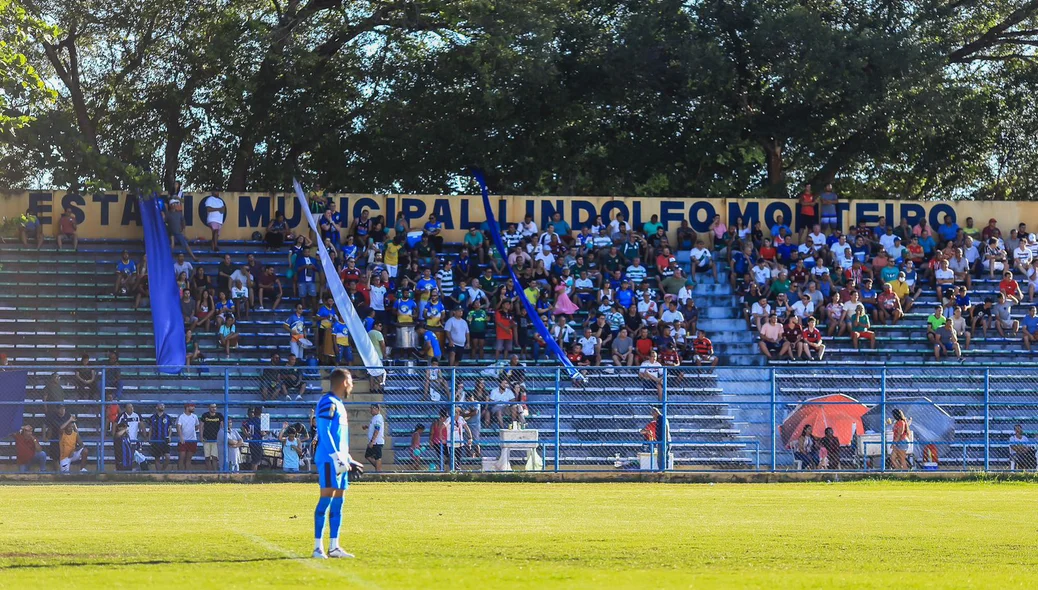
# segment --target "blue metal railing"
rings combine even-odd
[[[444,455],[435,462],[441,471],[465,471],[483,467],[474,452],[477,447],[492,455],[500,446],[500,431],[490,409],[523,403],[530,411],[526,427],[538,431],[536,446],[545,471],[610,471],[617,457],[628,467],[648,448],[654,451],[653,471],[667,471],[669,458],[674,456],[674,470],[779,471],[794,469],[792,436],[781,426],[803,404],[839,414],[841,406],[860,406],[878,413],[877,422],[885,425],[896,407],[917,420],[913,428],[929,427],[923,421],[935,417],[953,425],[943,438],[924,442],[916,436],[915,455],[925,444],[946,450],[939,469],[957,471],[1001,469],[1021,447],[1034,448],[1031,440],[1010,439],[1009,432],[1018,423],[1030,439],[1038,429],[1038,367],[968,369],[948,366],[907,368],[850,368],[816,365],[774,368],[665,368],[661,395],[632,368],[582,368],[587,383],[571,383],[557,366],[522,366],[528,398],[506,403],[456,398],[452,394],[478,377],[491,382],[505,366],[438,368],[451,391],[440,401],[433,401],[424,389],[426,367],[389,367],[381,402],[387,418],[387,449],[405,455],[410,446],[402,423],[433,422],[444,409],[449,417]],[[270,425],[259,438],[247,436],[242,449],[247,452],[251,444],[274,450],[262,459],[266,467],[279,468],[280,447],[277,439],[282,421],[308,423],[308,412],[327,383],[324,372],[307,366],[297,369],[307,386],[306,400],[259,400],[260,385],[268,367],[210,367],[202,374],[194,366],[176,375],[157,371],[156,367],[118,367],[123,400],[41,401],[48,377],[56,371],[72,393],[77,366],[67,367],[5,367],[28,372],[28,387],[22,400],[6,392],[0,403],[0,414],[31,425],[46,453],[53,454],[57,435],[45,428],[57,404],[78,415],[82,441],[96,452],[97,471],[113,469],[113,424],[109,424],[109,405],[133,402],[143,422],[159,401],[171,406],[167,413],[177,416],[175,406],[191,400],[203,413],[210,402],[218,405],[225,419],[238,423],[248,408],[261,405]],[[860,452],[854,440],[839,440],[841,446],[861,464],[883,472],[890,468],[888,427],[875,429],[879,439],[862,442],[877,453]],[[458,440],[454,424],[459,408],[470,414],[474,408],[479,427],[476,440]],[[0,470],[15,471],[16,446],[7,433],[0,433]],[[651,407],[657,407],[665,427],[655,440],[646,440],[641,431],[653,418]],[[230,471],[226,421],[219,437],[220,471]],[[849,390],[854,400],[822,403],[810,398]],[[98,366],[100,391],[108,395],[109,368]],[[388,453],[386,463],[393,471],[408,470],[412,458],[392,462]],[[134,446],[150,457],[150,440],[142,433]],[[351,414],[371,402],[346,401]],[[868,434],[863,421],[854,421],[855,436]],[[174,433],[170,449],[179,449],[180,433]],[[431,427],[420,440],[426,446]],[[191,466],[199,465],[201,456],[195,455]],[[53,456],[47,468],[57,469]]]

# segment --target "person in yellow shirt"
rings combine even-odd
[[[398,236],[386,244],[383,260],[386,266],[390,277],[396,278],[399,264],[400,252],[404,247],[403,237]]]
[[[81,472],[87,472],[88,451],[80,437],[73,416],[73,422],[67,425],[63,430],[59,438],[59,463],[61,472],[66,473],[70,472],[71,463],[79,459],[81,467]]]
[[[906,283],[906,275],[904,272],[900,272],[897,280],[890,283],[893,292],[897,295],[901,302],[901,307],[903,312],[906,313],[911,309],[913,302],[909,294],[911,290],[910,286]]]

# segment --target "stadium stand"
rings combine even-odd
[[[617,219],[565,236],[520,225],[504,232],[524,285],[549,323],[563,314],[573,332],[552,328],[575,363],[593,363],[594,341],[585,355],[573,350],[585,329],[605,315],[603,337],[614,337],[619,326],[631,329],[635,357],[657,350],[665,363],[680,365],[682,377],[668,383],[668,420],[677,467],[745,469],[792,463],[788,455],[761,458],[773,435],[772,396],[779,405],[778,420],[800,402],[822,392],[844,392],[872,406],[883,388],[887,396],[936,396],[954,418],[956,437],[941,454],[960,458],[964,467],[1008,464],[1013,424],[1038,429],[1036,407],[1021,403],[1033,361],[1013,321],[1035,328],[1022,305],[999,307],[998,296],[1029,300],[1038,244],[1014,230],[1008,240],[992,227],[982,232],[996,241],[981,251],[972,240],[978,228],[943,228],[951,244],[939,251],[927,227],[854,227],[854,243],[846,245],[836,232],[775,226],[767,237],[760,229],[727,226],[718,220],[704,236],[684,228],[671,243],[652,221],[638,232]],[[193,334],[202,355],[192,368],[175,377],[156,372],[147,297],[112,293],[124,251],[139,273],[146,267],[140,242],[79,239],[77,252],[6,243],[0,251],[0,348],[14,365],[31,367],[26,422],[40,427],[45,421],[44,394],[50,374],[57,370],[71,400],[76,367],[85,354],[99,366],[115,351],[121,366],[117,400],[137,403],[143,416],[161,399],[172,410],[187,401],[230,400],[220,408],[238,425],[251,407],[265,404],[272,437],[282,422],[307,424],[306,407],[322,389],[321,370],[304,362],[294,371],[305,395],[284,400],[280,386],[268,400],[272,354],[285,360],[294,347],[285,325],[301,300],[291,283],[307,269],[297,263],[307,252],[276,244],[281,240],[221,243],[221,252],[212,254],[201,240],[194,245],[200,267],[219,293],[224,277],[251,259],[255,276],[271,268],[285,292],[275,310],[253,305],[235,315],[240,344],[225,355],[214,324]],[[357,381],[358,402],[382,402],[389,422],[386,463],[401,468],[444,468],[431,443],[421,461],[394,461],[394,455],[411,453],[413,425],[435,424],[444,405],[434,403],[437,377],[428,378],[427,351],[405,347],[412,334],[395,328],[394,301],[417,287],[415,319],[429,325],[448,361],[444,319],[454,305],[471,306],[459,284],[466,279],[481,280],[491,305],[481,361],[468,349],[452,378],[483,402],[495,383],[510,372],[507,353],[492,367],[497,351],[493,308],[513,297],[485,237],[475,231],[461,243],[435,246],[435,239],[406,241],[407,230],[379,242],[378,260],[356,245],[363,237],[344,216],[338,222],[322,221],[322,238],[338,244],[337,262],[348,285],[359,277],[360,290],[349,289],[363,317],[372,306],[366,276],[373,267],[387,272],[386,310],[371,314],[369,321],[380,320],[395,369],[384,388],[370,389],[366,380]],[[646,441],[639,432],[650,419],[649,406],[659,401],[655,388],[633,368],[588,369],[595,376],[580,387],[568,382],[553,360],[532,358],[533,328],[519,317],[516,352],[523,367],[516,401],[528,408],[527,427],[558,434],[559,447],[544,446],[544,461],[565,468],[610,468],[635,462]],[[815,317],[825,349],[823,360],[797,353],[807,334],[794,326],[779,328],[770,360],[759,345],[753,306],[762,293],[779,326],[794,316]],[[837,314],[846,322],[854,308],[828,313],[834,292],[862,302],[870,316],[875,349],[861,337],[855,350],[851,326],[830,330]],[[308,299],[302,336],[313,341],[305,356],[329,364],[341,353],[333,329],[327,338],[313,320],[318,303]],[[942,251],[960,265],[955,249],[962,248],[970,287],[964,294],[939,284]],[[98,409],[76,406],[82,438],[97,442],[101,425]],[[498,422],[489,414],[480,431],[483,454],[497,446]],[[878,296],[901,270],[907,274],[894,299]],[[362,443],[366,408],[355,407],[353,435]],[[906,309],[895,324],[882,323],[876,309]],[[442,291],[443,310],[420,294],[422,287]],[[399,273],[389,273],[382,257],[400,256]],[[974,327],[972,314],[989,299],[995,302]],[[943,339],[938,361],[926,325]],[[600,365],[613,366],[613,354],[604,346]],[[791,303],[805,292],[811,305],[797,309]],[[788,342],[795,358],[780,358],[781,342]],[[645,326],[651,338],[640,348],[636,334]],[[964,287],[966,274],[951,273],[949,282]],[[703,330],[710,341],[696,348],[696,330]],[[1015,280],[998,278],[999,260]],[[896,234],[911,242],[906,250],[889,237]],[[941,301],[947,318],[929,317]],[[610,308],[615,301],[631,302],[631,309]],[[466,457],[461,464],[478,465],[479,457]],[[957,305],[966,308],[961,319],[952,312]],[[993,452],[983,453],[985,435]],[[356,255],[357,267],[343,261]],[[438,399],[450,401],[447,387]],[[627,292],[628,280],[641,284]],[[998,366],[994,375],[980,367]],[[997,398],[1006,405],[984,405]]]

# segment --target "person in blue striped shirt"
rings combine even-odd
[[[352,458],[349,452],[349,440],[347,414],[343,401],[349,398],[353,388],[352,375],[344,369],[335,369],[330,376],[331,391],[325,393],[318,402],[316,410],[316,435],[318,442],[313,459],[319,475],[320,497],[315,512],[315,543],[313,558],[354,558],[339,546],[339,528],[341,523],[343,499],[348,486],[349,474],[359,475],[363,473],[363,465]],[[326,513],[330,532],[329,548],[326,555],[323,546],[323,535]]]

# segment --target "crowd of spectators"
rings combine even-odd
[[[1028,351],[1038,328],[1038,320],[1030,310],[1023,321],[1012,317],[1012,307],[1023,302],[1023,290],[1015,279],[1014,270],[1028,283],[1028,300],[1033,303],[1034,288],[1038,283],[1038,242],[1022,222],[1005,237],[993,217],[980,229],[970,216],[961,227],[947,214],[940,226],[931,229],[924,218],[914,225],[903,219],[894,227],[881,217],[873,227],[861,222],[844,232],[832,210],[840,200],[829,185],[821,195],[814,195],[808,185],[798,201],[800,225],[794,229],[779,215],[766,236],[759,222],[749,227],[737,218],[730,227],[716,218],[711,227],[715,248],[724,248],[732,271],[730,278],[742,305],[747,326],[759,334],[759,351],[769,359],[820,360],[826,348],[822,338],[848,336],[855,351],[866,341],[871,349],[877,346],[876,326],[901,324],[927,287],[936,291],[937,305],[925,324],[925,334],[936,361],[949,356],[961,358],[980,328],[985,338],[992,327],[1002,338],[1021,338]],[[975,302],[971,296],[974,280],[986,277],[990,282],[998,278],[997,293]]]

